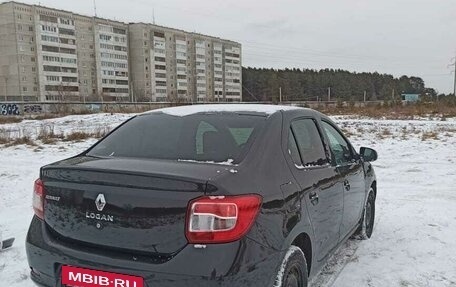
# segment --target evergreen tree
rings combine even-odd
[[[306,69],[301,70],[296,68],[290,69],[286,68],[282,70],[262,68],[252,68],[248,67],[243,69],[243,97],[245,101],[267,101],[278,102],[279,98],[279,89],[281,86],[282,94],[282,100],[287,101],[295,101],[316,100],[317,97],[323,100],[328,100],[327,96],[328,88],[331,87],[331,99],[343,101],[362,101],[364,97],[364,92],[366,91],[367,100],[383,100],[388,101],[392,100],[393,94],[395,99],[399,99],[402,93],[413,93],[435,97],[437,96],[435,90],[425,87],[424,81],[418,77],[401,76],[400,78],[395,78],[391,75],[386,74],[372,73],[354,73],[343,70],[325,69],[320,70]]]

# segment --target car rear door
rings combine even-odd
[[[364,205],[365,193],[366,195],[364,180],[364,172],[361,160],[349,142],[337,128],[335,125],[328,121],[322,119],[322,127],[328,139],[328,141],[333,157],[333,164],[343,178],[344,207],[342,223],[340,232],[342,238],[348,235],[348,233],[356,227],[360,219]]]
[[[313,227],[316,257],[318,261],[323,261],[330,251],[335,247],[339,240],[339,228],[341,223],[343,207],[343,196],[342,185],[338,178],[338,174],[335,168],[329,164],[329,153],[325,148],[322,141],[323,136],[318,127],[317,122],[314,118],[298,118],[293,120],[287,128],[288,152],[287,160],[294,175],[300,185],[302,197],[305,202],[310,218]]]

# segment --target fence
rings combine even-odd
[[[154,109],[173,106],[197,104],[214,104],[214,102],[202,103],[204,102],[192,103],[155,102],[120,103],[118,102],[94,102],[90,103],[70,102],[0,102],[0,116],[19,116],[23,117],[47,114],[78,114],[104,112],[110,112],[114,113],[119,112],[141,112]],[[293,102],[284,102],[280,104],[316,108],[333,108],[339,105],[346,106],[362,107],[372,105],[382,105],[383,101],[355,102],[339,102],[333,101],[329,102],[317,101],[297,101]],[[247,102],[244,104],[272,104],[272,102]]]

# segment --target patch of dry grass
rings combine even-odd
[[[365,132],[364,128],[360,126],[359,125],[356,129],[357,133],[362,134],[366,133]]]
[[[431,140],[439,140],[438,135],[439,135],[438,133],[434,131],[429,131],[431,132],[423,132],[421,139],[422,141]]]
[[[18,117],[2,116],[0,116],[0,124],[1,124],[18,123],[22,121],[23,119]]]
[[[24,136],[23,137],[17,138],[13,140],[11,140],[5,144],[5,147],[7,147],[21,145],[37,146],[37,145],[30,137]]]
[[[63,141],[82,141],[92,137],[94,137],[94,135],[90,133],[82,132],[76,131],[78,132],[73,132],[66,135],[65,136],[63,139]]]
[[[354,133],[352,132],[348,129],[344,127],[343,129],[342,127],[342,131],[345,136],[349,138],[354,136]]]
[[[77,131],[66,135],[62,140],[65,141],[82,141],[90,138],[94,138],[99,139],[103,137],[108,133],[109,133],[109,129],[100,127],[96,130],[95,131],[90,133]]]
[[[44,144],[54,144],[58,141],[64,139],[64,138],[63,134],[55,134],[53,128],[48,129],[44,128],[43,127],[40,131],[40,132],[37,137],[37,139],[41,141]]]
[[[385,128],[384,130],[383,128],[382,134],[385,135],[392,135],[392,133],[389,129]]]
[[[32,117],[32,119],[37,120],[41,120],[52,119],[62,117],[67,115],[55,114],[43,114],[41,115],[37,115]]]
[[[386,119],[398,119],[402,120],[413,119],[419,117],[434,117],[439,118],[443,121],[451,117],[456,117],[456,107],[438,103],[420,103],[412,105],[404,105],[400,104],[392,105],[375,105],[363,107],[348,106],[340,107],[342,106],[327,108],[320,108],[319,110],[325,114],[334,115],[345,115],[350,114],[379,119],[385,118]]]
[[[2,144],[6,144],[10,141],[7,137],[1,136],[0,137],[0,146]]]
[[[6,144],[10,142],[11,142],[11,137],[9,133],[5,130],[4,129],[0,129],[0,144]]]
[[[105,127],[101,127],[97,129],[96,130],[93,134],[94,137],[98,139],[102,138],[107,135],[110,131],[111,130]]]

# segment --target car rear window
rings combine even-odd
[[[152,113],[135,117],[124,124],[92,148],[86,155],[101,157],[125,157],[193,161],[216,162],[226,162],[239,163],[245,156],[256,136],[263,127],[266,119],[264,116],[229,113],[194,114],[182,117],[159,113]]]

